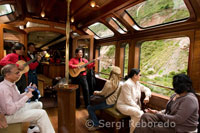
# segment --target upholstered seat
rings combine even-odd
[[[113,117],[118,119],[122,119],[128,117],[127,115],[124,115],[117,110],[115,106],[111,108],[104,109],[105,112]]]
[[[0,129],[0,133],[22,133],[22,123],[16,123],[14,124],[9,124],[7,128]]]

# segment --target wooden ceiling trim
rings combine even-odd
[[[26,17],[27,13],[26,1],[24,0],[16,0],[16,11],[19,11],[19,15],[23,16],[20,18],[23,19]]]
[[[16,4],[16,1],[14,0],[2,0],[4,1],[0,1],[0,5],[7,4]]]
[[[10,25],[14,27],[18,27],[22,25],[26,25],[24,24],[28,23],[23,20],[16,20],[12,22],[7,23]]]
[[[186,6],[187,7],[190,14],[190,16],[188,20],[186,21],[192,21],[196,20],[196,15],[194,11],[194,7],[192,5],[190,1],[185,1],[187,0],[184,1]]]
[[[114,28],[109,24],[107,22],[105,19],[100,19],[99,23],[100,21],[102,23],[111,30],[114,34],[114,36],[120,36],[120,33]]]
[[[44,11],[47,16],[47,13],[52,14],[50,12],[53,6],[55,5],[56,1],[57,0],[51,0],[51,2],[46,2],[44,6],[44,8],[43,6],[41,12]],[[53,20],[53,17],[55,16],[51,15],[49,16],[48,17]]]
[[[79,26],[79,28],[84,28],[93,23],[97,21],[98,19],[108,15],[116,10],[118,10],[118,9],[123,7],[121,6],[127,5],[137,0],[132,1],[128,0],[116,0],[118,1],[114,1],[101,8],[100,10],[93,12],[86,17],[82,20],[81,20],[80,24],[81,23],[82,26]],[[80,23],[78,22],[76,22],[76,26],[77,25]]]
[[[90,0],[89,0],[86,2],[82,5],[81,5],[79,9],[73,12],[72,13],[70,16],[77,16],[75,15],[79,14],[85,10],[85,8],[87,8],[90,3]]]
[[[49,44],[54,42],[64,37],[64,35],[62,35],[58,36],[58,37],[54,39],[49,42],[48,42],[45,44],[44,44],[38,48],[40,49],[44,47],[49,45]]]
[[[125,20],[124,20],[122,16],[116,13],[113,13],[114,17],[116,17],[119,22],[126,27],[128,31],[126,32],[128,33],[132,33],[132,35],[135,31],[131,25]]]
[[[59,33],[64,35],[67,33],[64,31],[59,29],[44,27],[33,27],[31,28],[27,28],[23,30],[27,33],[38,31],[50,31]]]
[[[1,26],[3,29],[7,29],[18,32],[24,34],[26,34],[26,32],[22,30],[18,29],[20,28],[9,26],[11,25],[5,24],[1,24]]]
[[[194,0],[188,1],[185,0],[185,2],[190,12],[191,18],[195,18],[196,15],[198,21],[200,21],[200,9],[199,11],[200,7],[200,6],[197,1]]]
[[[67,26],[64,24],[55,22],[42,20],[30,18],[25,18],[25,22],[29,22],[27,21],[31,22],[43,24],[47,24],[51,26],[52,27],[57,26],[66,28],[65,27]]]
[[[119,37],[112,37],[99,40],[96,40],[96,43],[99,44],[107,42],[110,42],[114,40],[120,41],[118,40],[134,39],[138,39],[140,40],[146,38],[152,38],[156,39],[159,35],[167,36],[167,34],[173,33],[174,35],[178,34],[177,35],[181,34],[178,32],[192,30],[196,29],[200,29],[200,22],[189,22],[191,23],[174,24],[166,26],[164,26],[157,28],[140,31],[137,31],[136,33],[129,35],[131,34],[124,34]],[[166,30],[163,30],[164,29]]]

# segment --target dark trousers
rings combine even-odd
[[[89,91],[88,84],[86,76],[78,76],[77,78],[73,78],[72,81],[72,83],[77,84],[79,85],[79,87],[76,91],[76,107],[78,108],[80,105],[80,85],[82,87],[83,94],[85,105],[86,108],[89,104]]]
[[[20,79],[20,80],[16,82],[16,87],[17,85],[18,89],[20,92],[21,93],[25,92],[25,89],[27,86],[25,74],[23,74]]]
[[[28,75],[28,84],[33,83],[31,84],[36,84],[38,87],[38,80],[36,70],[29,70]]]
[[[140,120],[140,121],[137,125],[135,129],[134,133],[175,133],[175,129],[174,127],[170,127],[171,124],[171,126],[175,126],[172,122],[170,125],[170,122],[165,122],[158,118],[155,114],[150,113],[146,113],[144,114],[143,114]]]

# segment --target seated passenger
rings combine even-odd
[[[7,126],[7,122],[5,118],[4,114],[0,113],[0,128],[6,128]]]
[[[151,93],[150,89],[146,87],[139,83],[140,78],[141,74],[140,75],[140,70],[133,68],[132,68],[128,75],[124,78],[127,80],[123,85],[117,103],[117,108],[121,113],[125,115],[129,115],[131,118],[130,133],[133,133],[134,130],[136,125],[143,113],[143,112],[141,109],[141,104],[140,100],[141,96],[141,92],[144,92],[146,97],[145,98],[143,102],[144,102],[144,104],[148,103],[151,95]]]
[[[95,113],[96,110],[98,110],[113,107],[116,101],[118,92],[120,87],[119,86],[119,85],[121,70],[119,67],[113,66],[112,70],[110,74],[109,80],[107,80],[102,90],[100,91],[94,91],[94,95],[98,95],[109,96],[105,101],[97,105],[88,105],[87,110],[88,108],[89,118],[94,124],[94,126],[89,128],[88,126],[88,130],[90,131],[94,131],[100,128],[99,126],[99,122]],[[110,96],[108,95],[113,94]]]
[[[175,94],[171,96],[170,100],[168,102],[165,110],[161,111],[154,110],[150,109],[147,109],[145,114],[141,117],[140,124],[141,125],[141,123],[144,125],[150,125],[151,123],[151,126],[141,126],[138,125],[136,129],[135,128],[135,133],[176,133],[190,133],[197,133],[198,120],[199,114],[198,115],[199,110],[199,106],[197,98],[192,87],[192,82],[190,78],[187,75],[183,74],[178,74],[173,77],[173,89],[174,87]]]
[[[38,126],[41,133],[55,133],[51,123],[45,110],[42,109],[42,103],[40,102],[36,102],[26,103],[30,97],[31,98],[33,96],[32,93],[33,90],[31,89],[30,88],[28,92],[25,92],[21,94],[20,93],[16,85],[15,86],[15,81],[19,80],[20,74],[18,68],[15,64],[8,64],[2,68],[1,72],[4,77],[4,82],[3,80],[0,84],[0,112],[4,114],[6,118],[8,124],[24,122],[30,122],[32,125],[35,124]]]

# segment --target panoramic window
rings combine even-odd
[[[93,24],[88,27],[91,31],[95,33],[98,37],[103,38],[114,36],[114,33],[107,27],[103,24],[99,22],[97,22]]]
[[[102,57],[102,58],[99,62],[99,70],[100,74],[99,75],[100,77],[108,79],[109,77],[110,71],[111,73],[111,67],[109,67],[115,65],[115,45],[110,45],[108,46],[101,46],[100,51],[100,57]]]
[[[121,24],[116,18],[112,17],[112,18],[118,25],[124,32],[127,32],[127,30],[124,26],[124,25]]]
[[[5,5],[0,5],[0,16],[8,14],[12,12],[13,12],[10,4],[3,4]]]
[[[94,32],[87,28],[85,28],[84,31],[89,35],[94,35],[95,40],[96,39],[100,39]]]
[[[111,18],[106,19],[109,24],[120,33],[123,34],[124,34],[128,31],[127,30],[118,20],[113,17]]]
[[[190,15],[188,10],[184,2],[184,0],[148,0],[141,3],[127,9],[126,10],[126,11],[138,25],[139,26],[144,28],[161,24],[163,24],[179,20],[182,20],[188,18]]]
[[[128,73],[128,62],[129,48],[129,44],[127,43],[125,43],[124,52],[124,61],[123,72],[124,78]]]
[[[163,39],[165,40],[148,41],[144,42],[141,44],[140,63],[140,67],[142,75],[141,80],[142,81],[154,84],[172,88],[172,77],[177,74],[182,73],[188,74],[187,73],[188,67],[188,63],[189,51],[190,41],[188,37],[180,37],[182,38]],[[147,86],[151,88],[151,90],[154,92],[168,96],[169,96],[173,93],[170,89],[166,89],[159,87],[157,87],[150,85]]]

